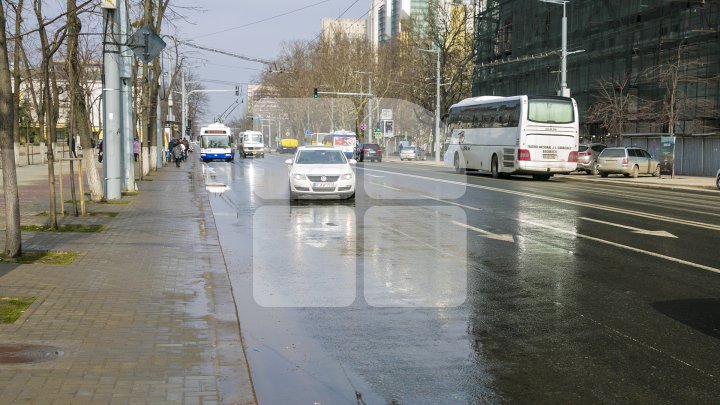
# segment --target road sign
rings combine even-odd
[[[379,139],[378,140],[382,139],[382,133],[380,132],[375,132],[374,135],[375,139]]]
[[[152,28],[146,25],[138,29],[132,36],[131,35],[129,46],[137,57],[146,64],[150,63],[166,46],[166,44],[162,39]]]
[[[381,120],[392,120],[393,118],[393,113],[392,109],[382,109],[381,112]]]
[[[367,127],[365,123],[363,123],[365,122],[361,123],[360,127],[362,131],[363,130],[364,131]]]
[[[307,136],[312,135],[313,132],[310,130],[304,130],[304,134]]]

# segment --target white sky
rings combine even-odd
[[[371,0],[172,0],[173,4],[180,7],[200,7],[203,11],[177,9],[187,16],[188,23],[177,22],[180,38],[191,40],[199,45],[249,57],[270,60],[275,59],[282,47],[282,43],[297,40],[310,40],[316,38],[320,30],[322,18],[347,18],[358,19],[366,17],[370,7]],[[254,82],[265,65],[210,52],[190,48],[193,59],[189,61],[202,79],[209,80],[203,83],[205,89],[234,89],[234,85],[209,82],[213,80],[241,83]],[[206,119],[211,120],[237,100],[233,92],[223,93],[209,93],[210,105]],[[242,107],[238,107],[229,117],[240,117]]]

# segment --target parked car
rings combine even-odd
[[[401,161],[406,160],[418,160],[419,156],[418,148],[414,146],[404,146],[400,152],[400,157]]]
[[[585,171],[586,173],[595,175],[599,174],[597,170],[597,159],[599,155],[606,147],[606,145],[598,143],[591,143],[589,144],[579,145],[578,152],[578,157],[577,170]]]
[[[716,185],[719,190],[720,188],[720,169],[719,169],[716,175]]]
[[[352,199],[355,195],[356,176],[350,164],[356,163],[354,159],[348,160],[342,150],[331,147],[321,146],[304,146],[298,148],[293,158],[285,161],[289,168],[289,197],[294,200],[300,197],[337,197],[345,199]]]
[[[355,159],[360,162],[367,160],[382,162],[382,153],[383,151],[378,144],[372,143],[361,143],[356,146],[355,153]]]
[[[640,174],[649,174],[656,176],[660,176],[660,168],[659,161],[643,149],[631,147],[612,147],[610,148],[605,148],[600,154],[598,158],[598,171],[602,177],[608,177],[609,174],[622,174],[628,177],[636,177]]]

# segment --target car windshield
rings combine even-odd
[[[405,147],[404,149],[403,147],[403,152],[407,152],[410,153],[415,152],[415,148],[413,147]]]
[[[606,158],[604,157],[616,158],[621,157],[625,157],[625,150],[623,149],[616,149],[612,148],[614,149],[604,149],[600,156],[601,157]]]
[[[588,148],[588,146],[582,145],[578,148],[579,152],[585,152]]]
[[[343,164],[347,162],[343,153],[338,150],[306,150],[298,152],[298,154],[295,163],[298,164]]]

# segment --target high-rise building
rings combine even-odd
[[[351,38],[362,38],[366,36],[367,28],[367,21],[362,19],[358,20],[354,19],[337,19],[325,18],[321,20],[322,34],[324,38],[330,38],[337,33],[342,33]]]
[[[720,85],[717,78],[720,74],[720,2],[703,0],[574,0],[559,4],[537,0],[483,0],[476,22],[475,52],[476,56],[472,95],[556,94],[560,84],[560,56],[563,7],[567,16],[567,84],[577,102],[583,123],[581,130],[586,135],[606,135],[607,131],[597,122],[587,122],[586,111],[596,99],[600,79],[627,81],[625,92],[645,101],[655,102],[655,111],[660,112],[668,94],[668,76],[677,72],[675,94],[683,99],[683,110],[673,128],[668,128],[669,119],[664,121],[656,114],[634,114],[625,128],[626,133],[668,133],[683,134],[712,132],[720,129]]]

